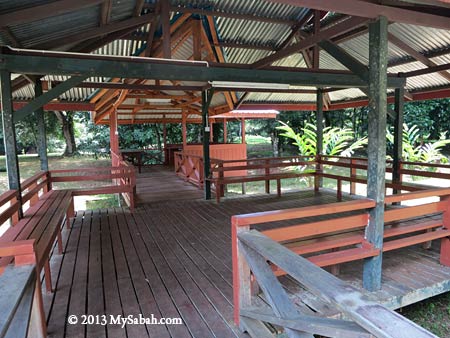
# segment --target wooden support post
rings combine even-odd
[[[116,155],[120,154],[119,153],[119,146],[118,131],[117,112],[114,108],[109,116],[110,128],[110,148],[112,152]],[[117,160],[116,156],[112,156],[112,166],[118,166],[119,164],[118,160]]]
[[[450,238],[446,237],[441,239],[440,258],[440,264],[447,266],[450,266]],[[450,229],[450,196],[446,196],[441,198],[441,201],[445,201],[447,203],[447,207],[443,214],[443,227],[446,229]]]
[[[316,115],[317,119],[316,132],[316,161],[318,162],[316,165],[316,172],[321,173],[322,169],[322,165],[320,163],[321,156],[323,152],[323,91],[320,89],[317,90],[316,100],[317,108]],[[321,175],[314,175],[314,187],[316,192],[318,192],[319,188],[323,186],[323,179]]]
[[[233,286],[234,318],[235,324],[240,325],[240,309],[252,306],[251,305],[251,275],[249,267],[239,247],[239,243],[238,234],[241,232],[250,230],[250,225],[240,226],[237,220],[233,215],[232,220],[232,248]],[[240,329],[244,329],[242,325]]]
[[[48,163],[47,148],[47,144],[45,124],[44,111],[42,106],[36,110],[35,113],[37,121],[38,133],[38,151],[40,162],[40,169],[44,171],[48,171],[49,169]],[[43,94],[42,87],[41,79],[37,79],[35,83],[35,97],[41,96]]]
[[[245,120],[243,117],[241,120],[241,134],[242,142],[240,143],[244,144],[246,143],[246,139],[245,126]]]
[[[225,118],[223,121],[223,143],[226,144],[227,142],[227,133],[228,135],[227,126],[227,121]]]
[[[350,159],[350,166],[351,164],[350,171],[350,177],[353,179],[355,179],[357,175],[357,169],[352,166],[355,164],[356,164],[356,160],[352,159]],[[356,194],[356,182],[352,181],[350,183],[350,194],[352,195]]]
[[[210,122],[210,143],[213,143],[214,141],[214,123],[212,122]]]
[[[382,266],[382,254],[384,227],[384,202],[386,158],[386,126],[387,104],[387,28],[388,22],[386,17],[380,17],[374,22],[369,24],[369,90],[368,139],[368,167],[367,190],[367,197],[372,199],[376,202],[376,206],[370,211],[370,218],[369,223],[366,229],[366,239],[373,244],[375,248],[380,249],[380,254],[375,257],[366,259],[364,264],[363,279],[363,287],[371,292],[381,288]]]
[[[268,159],[266,159],[264,163],[265,163],[265,176],[268,177],[270,176],[270,170],[269,166],[270,164],[270,160]],[[267,179],[265,181],[265,192],[268,194],[270,194],[270,181],[271,180]]]
[[[168,0],[162,0],[160,3],[161,11],[161,15],[160,17],[162,29],[162,35],[163,53],[163,57],[169,59],[171,59],[171,44],[170,21],[170,4]]]
[[[13,120],[13,108],[11,84],[11,74],[7,71],[2,70],[0,73],[1,91],[2,112],[3,134],[6,159],[6,165],[8,177],[8,188],[11,190],[16,190],[19,192],[17,197],[20,203],[19,214],[20,219],[23,215],[22,209],[19,166],[16,145],[16,141],[15,126]]]
[[[183,147],[183,151],[187,150],[186,149],[187,143],[187,128],[186,124],[187,114],[184,110],[182,113],[182,135]]]
[[[401,167],[403,144],[403,119],[404,97],[404,87],[400,87],[395,89],[395,105],[394,110],[395,110],[394,135],[393,160],[393,164],[392,181],[395,184],[399,184],[401,181],[401,172],[400,174]],[[400,193],[401,191],[397,189],[393,189],[394,194]]]
[[[202,92],[202,121],[203,143],[203,153],[204,191],[204,195],[206,200],[211,199],[211,183],[208,179],[210,175],[210,149],[209,138],[210,128],[208,125],[208,112],[212,97],[214,93],[212,89]]]

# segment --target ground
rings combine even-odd
[[[428,329],[440,337],[450,338],[450,294],[445,294],[427,300],[402,309],[401,313],[418,324]],[[63,169],[89,167],[96,167],[109,166],[111,161],[107,158],[98,158],[83,156],[79,156],[68,158],[54,155],[49,158],[50,169]],[[21,181],[31,176],[39,170],[39,161],[36,155],[20,155],[19,160]],[[91,200],[78,201],[77,209],[94,209],[112,207],[117,206],[117,200],[113,197],[98,196]],[[7,177],[5,167],[5,159],[3,155],[0,158],[0,194],[7,190]],[[295,186],[297,189],[308,186],[311,182],[306,179],[293,179],[289,182],[284,182],[285,187],[290,187]],[[264,182],[255,182],[247,185],[247,192],[250,193],[264,192]],[[259,152],[266,153],[265,148],[258,144],[258,149],[249,149],[256,154]],[[240,185],[229,187],[229,192],[239,193]],[[333,182],[325,182],[326,187]],[[263,157],[261,153],[259,157]]]

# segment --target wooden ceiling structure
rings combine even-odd
[[[110,0],[61,0],[32,4],[9,11],[0,11],[1,35],[3,42],[17,48],[91,53],[118,40],[141,42],[143,46],[133,55],[137,57],[171,59],[183,52],[184,58],[219,68],[239,68],[246,71],[261,70],[306,73],[312,79],[311,86],[291,86],[287,88],[250,88],[224,85],[215,87],[215,96],[209,110],[210,117],[239,109],[316,110],[315,100],[303,102],[252,102],[248,100],[251,93],[294,94],[315,95],[318,87],[314,84],[314,74],[329,74],[337,77],[357,74],[362,80],[368,73],[367,66],[339,45],[368,33],[368,23],[380,15],[386,16],[390,22],[429,27],[440,30],[450,31],[450,5],[445,1],[432,0],[376,1],[347,0],[343,1],[273,0],[259,2],[303,9],[297,20],[266,15],[217,10],[210,6],[196,7],[183,2],[131,0],[125,2],[132,6],[131,16],[118,20],[115,16],[114,2]],[[70,83],[72,88],[97,90],[86,99],[75,102],[55,97],[44,105],[45,110],[88,110],[93,112],[93,118],[96,123],[109,123],[109,116],[115,109],[119,117],[119,123],[140,123],[181,122],[184,113],[188,122],[199,123],[201,119],[201,91],[212,87],[208,81],[182,81],[175,76],[171,80],[128,76],[98,79],[86,78]],[[392,61],[390,66],[399,66],[416,61],[420,64],[419,69],[389,74],[389,78],[408,79],[433,74],[448,80],[448,85],[420,89],[405,93],[406,101],[450,97],[450,63],[436,63],[435,57],[450,55],[450,40],[447,48],[424,53],[407,43],[405,37],[389,33],[389,43],[409,55]],[[47,20],[59,15],[73,15],[95,8],[99,10],[96,27],[34,43],[24,42],[15,35],[16,28],[26,23]],[[281,42],[272,46],[255,42],[224,42],[218,29],[216,19],[243,20],[254,23],[282,25],[288,34]],[[325,85],[320,87],[323,92],[324,110],[331,110],[366,105],[368,101],[363,97],[344,101],[332,100],[331,96],[340,91],[345,91],[349,86]],[[41,76],[46,74],[25,74],[15,78],[12,85],[13,91],[17,91],[42,77],[44,92],[65,85],[63,80],[46,80]],[[267,55],[253,61],[242,59],[241,63],[229,63],[226,51],[231,49],[265,51]],[[339,62],[346,70],[322,68],[320,57],[325,52]],[[282,61],[300,53],[307,68],[282,65]],[[26,104],[22,100],[16,100],[14,107],[18,110]],[[363,95],[365,88],[358,87]],[[390,101],[395,100],[391,92]]]

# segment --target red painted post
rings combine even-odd
[[[442,238],[441,242],[440,255],[440,262],[441,264],[446,266],[450,266],[450,239],[447,237],[443,238]],[[450,229],[450,196],[446,196],[441,198],[441,201],[446,201],[447,203],[447,207],[443,214],[443,227],[446,229]]]
[[[355,179],[357,175],[357,169],[352,166],[355,164],[355,160],[354,159],[350,159],[351,168],[350,169],[350,177],[353,179]],[[350,194],[352,195],[356,194],[356,182],[352,181],[350,183]]]
[[[232,255],[233,277],[233,291],[234,313],[234,321],[238,326],[240,322],[240,308],[249,307],[251,304],[251,273],[243,255],[239,251],[238,234],[241,232],[250,230],[250,225],[240,224],[236,216],[232,216],[231,220],[232,226]]]

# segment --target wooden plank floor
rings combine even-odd
[[[191,184],[176,176],[173,167],[161,165],[153,165],[142,167],[142,173],[136,172],[137,203],[140,204],[149,203],[159,201],[184,200],[201,199],[204,192]]]
[[[235,214],[297,207],[335,202],[335,193],[304,191],[299,193],[284,194],[281,198],[270,195],[228,199],[218,205],[214,201],[192,200],[152,202],[139,206],[133,214],[123,208],[78,212],[71,230],[64,232],[65,255],[53,255],[52,266],[56,292],[44,296],[48,317],[49,337],[234,337],[243,336],[233,324],[230,217]],[[395,308],[450,290],[450,268],[439,266],[436,249],[425,251],[418,247],[387,253],[384,258],[383,290],[372,295],[375,299]],[[138,315],[140,312],[146,317],[181,317],[183,325],[127,325],[123,328],[118,325],[67,325],[67,315],[77,314]],[[330,316],[337,316],[338,312],[303,290],[290,277],[282,277],[284,285],[298,306],[304,310]],[[340,277],[356,285],[361,286],[362,267],[360,262],[343,265]]]

